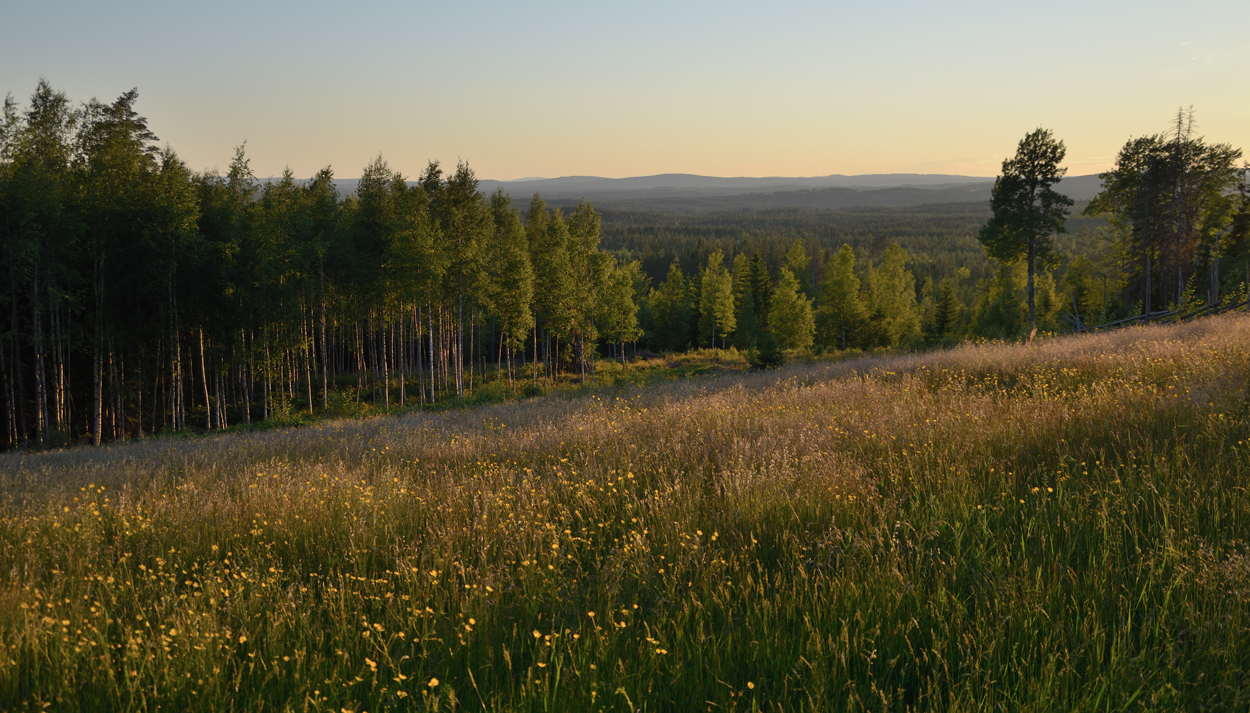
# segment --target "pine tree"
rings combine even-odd
[[[1023,258],[1027,269],[1028,316],[1030,324],[1036,324],[1034,291],[1036,270],[1048,259],[1053,248],[1052,235],[1066,232],[1065,223],[1072,200],[1051,188],[1067,173],[1059,164],[1067,153],[1063,142],[1055,140],[1049,130],[1039,128],[1020,140],[1015,158],[1003,160],[1002,173],[996,180],[992,192],[991,205],[994,215],[982,228],[978,236],[990,258],[1008,262]]]
[[[1085,215],[1105,217],[1110,223],[1117,246],[1130,259],[1128,288],[1141,303],[1146,314],[1169,302],[1179,305],[1195,277],[1209,286],[1208,302],[1218,301],[1219,267],[1222,244],[1228,243],[1227,232],[1234,222],[1236,193],[1242,172],[1236,167],[1242,152],[1226,144],[1208,144],[1200,137],[1194,137],[1192,113],[1181,109],[1171,132],[1132,139],[1119,151],[1113,169],[1101,175],[1102,189],[1086,208]],[[1200,267],[1208,267],[1209,275],[1199,274]]]

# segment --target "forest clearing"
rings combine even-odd
[[[589,394],[557,395],[440,412],[324,422],[299,428],[178,438],[150,437],[105,446],[0,454],[0,710],[486,711],[1241,710],[1250,704],[1250,426],[1250,315],[1240,312],[1202,320],[1040,340],[1028,346],[987,341],[937,352],[789,365],[779,371],[737,372]]]

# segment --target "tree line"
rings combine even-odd
[[[187,429],[217,430],[258,420],[282,421],[297,412],[335,413],[367,406],[383,408],[466,396],[487,377],[515,388],[521,377],[540,382],[571,373],[593,379],[595,350],[632,341],[637,337],[636,264],[619,264],[599,247],[600,217],[584,202],[568,213],[548,209],[536,195],[523,216],[502,193],[484,197],[467,163],[446,176],[437,162],[409,182],[379,157],[365,167],[354,195],[339,196],[329,167],[300,182],[288,170],[279,180],[258,181],[241,146],[224,174],[191,171],[170,147],[162,148],[137,108],[133,89],[109,104],[93,101],[79,107],[42,80],[25,108],[6,97],[0,140],[0,206],[6,283],[0,291],[0,413],[7,447],[105,441]]]
[[[1250,265],[1250,168],[1237,164],[1242,153],[1228,144],[1211,144],[1195,135],[1192,111],[1181,110],[1169,131],[1128,141],[1102,179],[1102,192],[1080,209],[1053,188],[1063,175],[1064,144],[1043,128],[1027,135],[1003,165],[988,207],[978,204],[826,212],[766,211],[685,220],[626,213],[607,227],[607,243],[623,256],[637,258],[657,282],[656,263],[671,263],[660,287],[639,298],[645,342],[659,350],[730,344],[749,346],[760,327],[787,348],[833,350],[946,343],[967,337],[1011,338],[1037,328],[1055,331],[1088,327],[1136,315],[1149,316],[1246,299]],[[768,291],[745,289],[771,273],[783,296],[782,319],[770,320]],[[715,285],[718,295],[733,295],[734,307],[701,291],[704,285]],[[730,278],[719,265],[730,260],[735,265]],[[798,304],[791,297],[790,281],[797,280]],[[714,321],[735,335],[714,333]],[[734,334],[735,321],[747,326]]]
[[[1250,166],[1237,166],[1242,152],[1228,144],[1210,144],[1195,134],[1193,111],[1181,108],[1169,131],[1129,140],[1120,151],[1111,170],[1101,175],[1102,191],[1084,208],[1083,215],[1104,218],[1109,224],[1104,236],[1114,264],[1102,266],[1102,277],[1112,279],[1121,301],[1121,311],[1150,319],[1158,305],[1166,311],[1185,311],[1235,298],[1245,300],[1250,273]],[[1006,159],[992,192],[992,216],[978,233],[988,255],[1006,266],[1020,264],[1027,275],[1028,324],[1037,325],[1035,276],[1052,271],[1056,265],[1055,236],[1063,233],[1073,201],[1052,188],[1063,176],[1064,143],[1041,127],[1021,140],[1014,157]],[[1107,317],[1107,305],[1092,310],[1089,279],[1089,259],[1075,263],[1069,288],[1072,307],[1071,323],[1080,328]]]

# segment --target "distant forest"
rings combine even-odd
[[[136,109],[137,92],[77,106],[43,81],[25,107],[7,97],[0,132],[0,219],[5,267],[0,276],[0,444],[19,448],[102,442],[164,432],[222,430],[232,425],[429,404],[467,397],[483,384],[516,390],[561,380],[591,380],[600,360],[702,348],[739,349],[758,367],[777,363],[781,354],[877,348],[920,348],[972,337],[1012,338],[1029,330],[1023,262],[988,258],[983,233],[996,214],[989,203],[953,203],[904,208],[754,210],[703,215],[595,210],[588,202],[552,209],[538,196],[521,208],[500,191],[485,196],[467,163],[446,174],[436,162],[412,181],[390,168],[381,156],[365,167],[352,195],[340,195],[329,167],[310,179],[257,180],[240,146],[225,175],[192,171],[154,135]],[[1165,306],[1245,298],[1250,191],[1234,149],[1206,144],[1180,130],[1127,145],[1094,202],[1073,207],[1061,233],[1049,237],[1035,284],[1038,327],[1059,331],[1066,313],[1089,325]]]
[[[696,274],[712,251],[720,248],[728,257],[759,252],[775,281],[793,242],[802,241],[811,259],[804,282],[814,295],[830,257],[845,243],[853,247],[864,265],[879,258],[891,244],[898,244],[909,253],[909,268],[921,286],[952,278],[965,289],[964,304],[973,304],[978,282],[992,279],[996,267],[977,239],[977,231],[991,215],[988,202],[945,203],[905,208],[852,208],[829,211],[786,209],[697,216],[603,211],[602,245],[622,262],[639,260],[643,272],[657,287],[675,260],[687,275]],[[1066,254],[1098,255],[1108,245],[1095,235],[1108,224],[1101,218],[1083,218],[1075,211],[1058,246]]]

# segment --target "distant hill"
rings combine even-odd
[[[647,190],[684,190],[734,193],[755,192],[766,190],[779,191],[835,187],[850,188],[872,188],[993,182],[993,178],[938,174],[876,174],[849,176],[837,175],[818,177],[715,177],[690,174],[659,174],[659,175],[613,179],[589,176],[577,176],[547,179],[524,179],[516,181],[482,180],[483,190],[493,191],[497,185],[510,193],[551,193],[554,198],[557,194],[591,192],[596,193]]]
[[[927,174],[884,174],[803,178],[724,178],[677,174],[618,179],[583,177],[514,181],[481,181],[481,189],[488,193],[500,188],[522,206],[537,192],[551,205],[569,205],[583,198],[601,207],[623,210],[647,210],[680,213],[705,213],[751,209],[800,208],[823,210],[857,207],[905,207],[929,204],[989,201],[994,178]],[[1057,189],[1078,201],[1087,201],[1096,195],[1101,185],[1097,174],[1065,178]]]
[[[616,179],[591,176],[577,176],[509,181],[482,179],[479,189],[488,195],[501,188],[521,208],[538,192],[551,206],[571,205],[583,198],[600,207],[622,210],[645,210],[682,213],[707,213],[753,209],[798,208],[824,210],[857,207],[903,207],[940,203],[989,201],[994,178],[939,174],[904,174],[834,175],[819,177],[716,177],[687,174],[664,174]],[[1057,190],[1080,202],[1094,198],[1101,185],[1097,174],[1064,178]],[[336,180],[340,193],[348,196],[356,189],[357,179]]]

